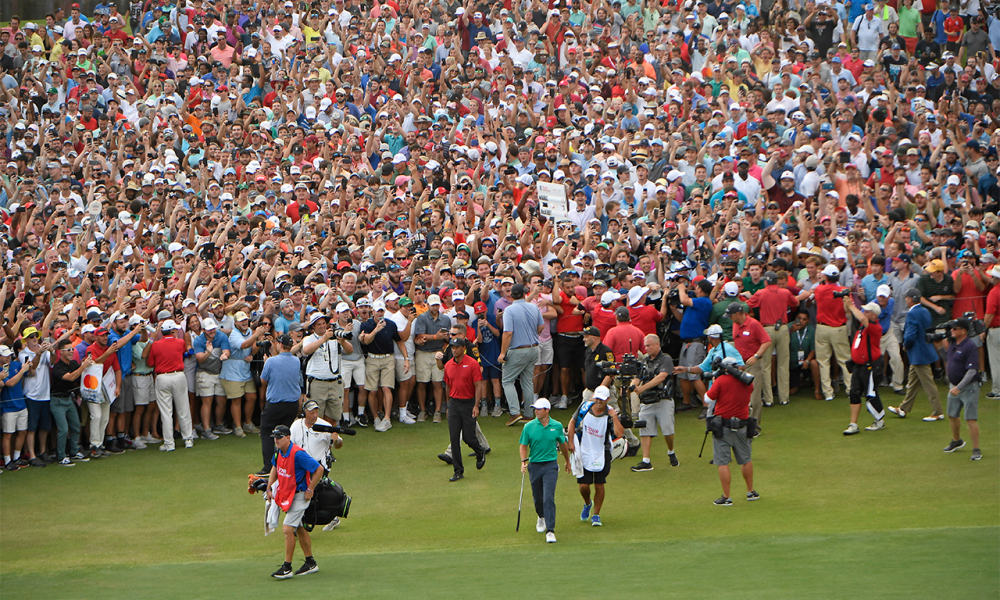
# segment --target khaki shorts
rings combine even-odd
[[[342,381],[338,379],[334,381],[307,380],[307,398],[316,402],[319,406],[319,417],[328,420],[335,425],[339,423],[342,415],[344,388]]]
[[[197,395],[202,398],[213,396],[225,396],[225,391],[221,383],[220,375],[200,371],[196,373],[196,381]]]
[[[148,375],[139,375],[133,374],[133,397],[135,406],[144,406],[150,404],[151,402],[155,403],[155,394],[153,378],[152,374]]]
[[[353,383],[360,387],[364,386],[366,382],[365,375],[366,371],[365,366],[365,358],[360,360],[352,361],[342,360],[341,365],[341,370],[343,382],[346,387],[350,387]]]
[[[395,388],[395,358],[391,355],[378,358],[369,357],[365,359],[365,389],[369,391],[377,391],[380,387]]]
[[[548,341],[539,342],[539,357],[536,366],[553,365],[554,353],[553,342],[551,338]]]
[[[221,380],[221,384],[224,390],[227,399],[236,399],[248,395],[256,394],[256,388],[252,378],[246,381],[237,381]]]
[[[442,382],[444,373],[442,369],[438,369],[435,356],[436,352],[418,351],[416,353],[416,375],[418,383],[435,382]]]
[[[404,369],[405,359],[398,357],[395,360],[395,373],[397,382],[402,382],[407,381],[414,376],[414,366],[412,360],[411,360],[409,369]]]
[[[18,431],[26,431],[28,427],[28,411],[26,408],[19,411],[13,412],[7,412],[2,414],[2,429],[3,433],[14,433]]]

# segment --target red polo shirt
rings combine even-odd
[[[482,371],[479,364],[466,353],[458,363],[453,359],[448,361],[444,367],[444,381],[448,387],[449,396],[458,399],[472,399],[476,398],[475,389],[475,383],[482,380]]]
[[[639,328],[632,324],[626,322],[624,323],[619,323],[606,334],[602,339],[603,343],[611,349],[615,356],[615,360],[620,362],[625,353],[635,355],[639,352],[645,353],[644,333]]]
[[[800,301],[788,289],[779,287],[775,285],[768,285],[758,291],[748,300],[748,306],[752,308],[759,308],[760,322],[765,326],[771,326],[778,322],[788,323],[788,311],[798,307]]]
[[[599,306],[591,312],[591,317],[593,325],[599,329],[603,340],[610,330],[617,325],[617,321],[614,310],[605,309],[603,306]]]
[[[817,308],[817,323],[832,327],[839,327],[845,325],[847,321],[846,314],[842,299],[833,297],[833,293],[845,288],[835,284],[820,284],[813,289]]]
[[[178,371],[184,371],[183,355],[185,350],[185,343],[183,339],[178,338],[171,336],[152,342],[150,352],[147,359],[147,364],[153,369],[156,375]]]
[[[758,320],[748,316],[745,320],[742,326],[733,321],[733,338],[735,347],[740,353],[744,361],[748,360],[751,356],[755,355],[763,344],[771,341],[771,339]]]
[[[583,316],[572,314],[576,306],[569,301],[569,297],[560,289],[557,296],[559,306],[562,308],[562,314],[557,317],[557,333],[576,332],[581,332],[583,329]],[[580,296],[576,296],[580,301],[584,300]]]
[[[102,374],[106,374],[112,369],[120,371],[120,366],[116,352],[111,352],[103,364],[103,369]],[[85,356],[92,356],[95,362],[104,354],[108,347],[106,346],[101,346],[96,341],[88,347],[84,355]]]
[[[663,317],[660,311],[655,306],[646,304],[641,306],[634,306],[629,308],[630,317],[633,324],[641,330],[645,335],[657,333],[657,324],[661,321]]]

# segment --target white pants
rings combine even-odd
[[[186,376],[183,371],[155,376],[156,401],[161,414],[161,421],[163,428],[164,445],[168,448],[174,448],[173,425],[174,409],[179,422],[181,434],[184,440],[193,440],[192,420],[188,398],[188,385]]]
[[[90,438],[91,446],[101,447],[103,445],[105,433],[109,421],[110,413],[110,403],[106,402],[96,403],[86,402],[89,414]]]

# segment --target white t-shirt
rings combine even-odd
[[[408,322],[405,316],[402,315],[401,310],[394,313],[386,309],[385,316],[394,322],[401,337],[404,330],[407,326]],[[411,335],[404,343],[407,349],[407,355],[412,361],[415,355],[415,343],[413,340],[412,330]],[[398,344],[394,344],[394,357],[401,360],[404,358]]]
[[[50,401],[51,370],[50,353],[46,351],[40,359],[34,374],[26,374],[22,381],[22,388],[25,397],[36,401]],[[33,360],[36,354],[26,347],[18,354],[18,359],[22,364],[26,364]]]

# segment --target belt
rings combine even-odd
[[[133,373],[133,376],[140,377],[148,377],[153,375],[153,373],[151,372],[149,373]]]
[[[519,346],[511,349],[518,349],[527,348],[536,347],[540,344],[536,343],[534,344]]]
[[[837,328],[845,326],[846,324],[837,325],[833,325],[824,323],[818,323],[818,325],[821,325],[832,328]]]
[[[168,372],[158,373],[158,375],[164,375],[178,373],[183,373],[183,369],[181,370],[177,370]]]
[[[375,359],[382,358],[391,357],[394,355],[392,354],[370,354],[366,357],[371,358],[377,358]]]
[[[578,338],[582,338],[582,332],[557,332],[557,335],[559,335],[567,337]]]
[[[308,380],[312,381],[331,382],[337,382],[341,381],[341,379],[338,375],[338,377],[331,379],[323,379],[312,377],[308,377]]]

